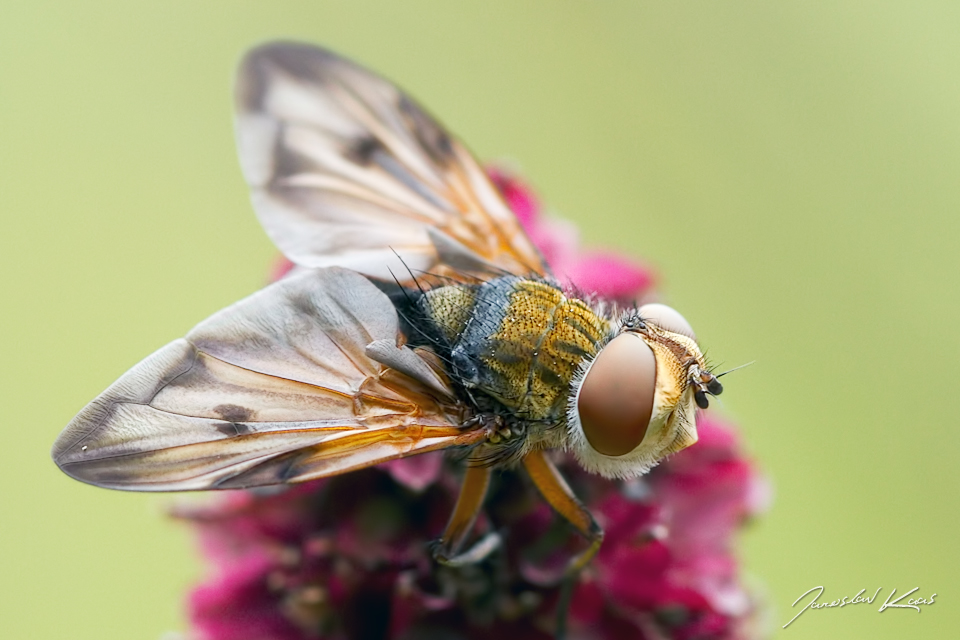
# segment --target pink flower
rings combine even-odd
[[[497,473],[477,528],[479,534],[495,530],[504,538],[503,547],[480,564],[459,568],[439,566],[430,558],[430,543],[441,533],[457,496],[458,466],[436,452],[304,485],[220,495],[207,506],[180,509],[177,514],[197,526],[202,547],[216,574],[192,593],[189,604],[195,635],[201,640],[285,640],[379,638],[550,639],[557,599],[556,570],[583,542],[558,521],[521,472],[506,470]],[[556,459],[570,483],[607,532],[602,548],[576,586],[569,613],[569,637],[593,640],[749,638],[757,606],[752,594],[743,587],[734,552],[735,535],[744,522],[761,509],[766,487],[753,465],[742,455],[734,429],[707,413],[698,421],[699,443],[669,459],[640,480],[619,483],[588,474],[558,453]],[[649,271],[613,254],[579,250],[574,227],[544,216],[529,190],[516,179],[494,169],[492,178],[561,281],[583,292],[626,302],[648,298],[653,279]],[[280,263],[274,276],[279,277],[290,266]]]
[[[649,269],[638,265],[634,261],[610,251],[585,251],[580,248],[577,228],[571,223],[542,215],[540,206],[532,192],[518,179],[498,169],[490,169],[489,174],[511,208],[562,284],[589,294],[597,294],[606,299],[629,304],[641,300],[649,293],[654,281],[653,275]]]

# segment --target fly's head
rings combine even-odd
[[[714,374],[709,371],[690,324],[676,311],[662,304],[648,304],[621,317],[616,334],[591,361],[584,362],[572,383],[568,412],[568,445],[584,468],[604,476],[626,478],[643,474],[663,458],[697,442],[696,409],[708,407],[708,396],[721,394],[722,386]]]

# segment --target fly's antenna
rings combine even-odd
[[[755,360],[738,366],[723,372],[724,373],[714,374],[718,378],[740,369],[742,369],[755,363]]]

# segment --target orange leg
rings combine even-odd
[[[565,637],[566,614],[575,584],[579,573],[597,553],[602,543],[604,533],[589,512],[576,497],[557,469],[546,457],[541,449],[528,454],[523,460],[523,464],[539,492],[555,511],[574,526],[590,543],[587,549],[571,559],[567,566],[561,589],[557,610],[557,621],[556,638],[561,639]]]
[[[603,532],[590,513],[576,497],[559,472],[541,450],[530,453],[523,459],[524,466],[540,493],[553,509],[576,528],[591,544],[584,552],[573,558],[567,568],[567,575],[575,574],[585,567],[598,551],[603,539]]]
[[[467,466],[458,498],[450,519],[433,552],[434,558],[444,564],[465,564],[480,561],[499,544],[499,536],[492,534],[486,537],[464,554],[459,553],[469,534],[482,507],[490,483],[491,471],[490,466]]]

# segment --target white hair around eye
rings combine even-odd
[[[625,331],[612,340],[592,359],[583,359],[572,381],[567,410],[567,446],[586,470],[610,478],[632,478],[646,473],[664,457],[696,442],[696,406],[693,387],[688,384],[686,367],[680,366],[674,353],[660,342],[632,331]],[[681,342],[694,349],[696,343],[677,332],[669,342]]]

